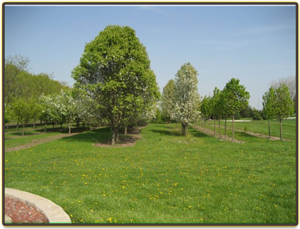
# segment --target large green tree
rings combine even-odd
[[[175,77],[175,104],[174,119],[182,124],[182,135],[187,136],[187,128],[190,123],[199,119],[200,114],[199,110],[200,106],[200,97],[198,92],[197,83],[198,83],[197,76],[198,74],[196,69],[189,63],[188,63],[181,66],[177,73]]]
[[[108,125],[113,133],[112,137],[111,144],[115,144],[118,140],[118,136],[121,128],[133,122],[133,117],[137,117],[143,110],[151,107],[152,103],[158,99],[159,93],[155,75],[150,68],[150,62],[145,48],[136,36],[135,32],[132,28],[125,26],[108,26],[92,41],[85,46],[84,52],[80,60],[80,64],[73,70],[73,77],[76,81],[75,86],[84,90],[94,99],[98,102],[99,108],[100,116],[107,121]]]
[[[232,119],[232,141],[234,141],[234,119],[235,115],[247,106],[248,106],[248,101],[250,97],[250,96],[249,92],[247,92],[245,87],[244,86],[239,84],[240,80],[238,79],[232,78],[225,86],[222,92],[224,96],[224,100],[226,100],[226,108],[227,114],[231,115]]]

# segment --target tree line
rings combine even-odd
[[[243,85],[240,85],[238,79],[233,78],[227,83],[222,91],[215,87],[212,97],[204,96],[200,102],[200,96],[198,95],[197,84],[197,80],[191,81],[184,80],[186,83],[186,91],[179,91],[180,85],[178,76],[173,82],[171,79],[163,89],[161,104],[162,113],[166,116],[168,121],[173,120],[181,122],[184,127],[184,121],[188,120],[190,124],[196,121],[201,117],[205,120],[212,118],[214,121],[214,135],[216,135],[216,120],[219,120],[219,125],[222,118],[232,117],[234,121],[234,116],[242,109],[248,105],[248,100],[250,96]],[[182,109],[191,109],[185,116],[178,115],[177,107],[182,107]],[[183,98],[191,98],[185,104],[186,108],[182,106],[178,98]],[[234,123],[232,120],[232,142],[234,139]],[[197,99],[193,99],[189,96],[194,93],[197,94]],[[183,135],[187,134],[182,131]]]
[[[219,90],[216,86],[213,92],[213,96],[204,96],[200,102],[198,94],[196,99],[189,98],[192,93],[197,94],[197,79],[192,82],[185,80],[187,90],[183,91],[180,90],[178,74],[177,73],[175,80],[171,79],[163,89],[161,103],[161,108],[162,114],[168,123],[172,120],[182,123],[182,131],[183,135],[187,135],[184,131],[184,120],[188,120],[189,125],[193,122],[199,121],[200,116],[204,122],[204,128],[205,126],[206,120],[212,119],[214,123],[214,134],[216,137],[216,123],[218,120],[219,130],[219,134],[221,137],[220,125],[220,121],[225,119],[225,135],[226,137],[227,123],[227,119],[232,119],[232,141],[234,141],[234,122],[236,116],[251,117],[255,120],[260,120],[262,115],[263,119],[268,119],[269,137],[271,137],[270,120],[275,118],[279,120],[280,124],[280,138],[283,139],[282,126],[282,119],[291,116],[295,111],[296,96],[295,89],[295,84],[292,83],[293,79],[292,77],[285,79],[280,79],[279,82],[273,81],[269,91],[264,94],[263,99],[263,109],[260,111],[250,107],[248,103],[250,96],[243,85],[240,85],[240,80],[233,78],[228,82],[222,90]],[[178,115],[177,107],[181,107],[182,109],[193,108],[192,110],[180,119]],[[186,98],[185,107],[180,103],[179,98],[183,97]],[[288,87],[285,82],[290,82]]]
[[[183,64],[175,76],[175,80],[170,80],[163,90],[161,97],[155,75],[150,66],[150,61],[145,47],[136,36],[135,31],[128,26],[108,26],[93,40],[86,45],[79,63],[71,73],[76,82],[73,89],[68,88],[62,83],[56,81],[46,74],[33,75],[26,71],[29,60],[20,56],[9,58],[5,61],[5,123],[14,119],[23,126],[23,136],[24,134],[24,125],[30,121],[42,120],[45,124],[45,132],[47,123],[62,124],[66,123],[70,134],[72,123],[81,124],[92,124],[108,126],[112,132],[111,144],[113,145],[118,142],[120,133],[128,134],[136,125],[150,121],[157,113],[157,101],[161,100],[161,109],[168,122],[174,120],[181,123],[182,135],[188,135],[187,127],[201,117],[206,120],[210,118],[214,119],[214,132],[216,136],[216,123],[218,119],[220,128],[220,120],[225,117],[225,126],[227,118],[232,118],[232,142],[234,138],[234,118],[249,106],[248,102],[250,95],[238,79],[232,78],[222,90],[215,88],[212,96],[206,96],[201,99],[197,87],[197,70],[189,63]],[[265,112],[269,118],[276,116],[283,118],[290,112],[278,113],[279,108],[275,108],[275,104],[282,103],[291,104],[284,99],[273,101],[272,91],[264,96],[264,103]],[[274,95],[281,97],[280,91],[286,91],[280,84]]]
[[[14,93],[10,93],[12,87],[10,86],[27,66],[27,60],[24,58],[19,58],[18,64],[12,63],[8,59],[5,72],[11,76],[5,83],[9,92],[5,94],[7,103],[5,103],[5,112],[6,122],[12,115],[23,127],[30,120],[37,117],[45,122],[45,132],[46,130],[46,123],[61,124],[66,123],[71,134],[71,123],[95,123],[108,126],[112,132],[111,145],[118,142],[121,129],[124,129],[125,134],[130,131],[138,124],[144,123],[154,116],[156,104],[160,96],[154,72],[150,69],[150,61],[146,49],[135,35],[135,31],[129,27],[113,26],[108,26],[92,41],[86,44],[84,51],[79,64],[72,72],[72,76],[76,81],[73,89],[66,90],[62,90],[58,93],[49,94],[44,91],[38,96],[38,100],[32,103],[21,99],[11,103]],[[14,70],[11,74],[10,68]],[[36,105],[36,109],[32,108]]]

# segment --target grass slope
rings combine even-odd
[[[283,142],[257,138],[243,133],[237,133],[238,138],[243,139],[246,143],[242,144],[222,142],[190,128],[188,137],[180,136],[175,124],[149,124],[142,132],[142,138],[132,147],[106,148],[93,147],[93,143],[110,137],[111,133],[107,128],[86,132],[64,139],[39,145],[30,149],[7,153],[5,157],[5,186],[30,192],[48,198],[61,206],[70,216],[73,223],[296,223],[296,146],[295,141]]]

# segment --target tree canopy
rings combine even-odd
[[[76,81],[75,86],[86,91],[97,101],[102,118],[106,120],[113,133],[112,144],[118,141],[118,136],[120,128],[136,122],[140,114],[145,110],[149,109],[158,99],[159,93],[155,75],[150,68],[150,61],[147,54],[146,49],[140,42],[132,28],[125,26],[108,26],[92,41],[86,45],[84,52],[80,60],[80,64],[73,70],[73,77]]]
[[[182,123],[182,133],[185,137],[187,134],[187,126],[198,119],[200,114],[199,110],[200,102],[200,97],[198,91],[197,83],[198,83],[197,77],[198,73],[196,69],[189,63],[188,63],[181,66],[177,73],[175,77],[175,104],[174,119]]]
[[[169,80],[165,87],[163,89],[161,101],[161,106],[163,115],[166,116],[168,123],[169,123],[174,112],[175,100],[175,83],[173,79]]]

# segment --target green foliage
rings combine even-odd
[[[161,123],[162,121],[162,114],[159,108],[156,109],[156,114],[154,120],[156,123]]]
[[[257,109],[253,108],[252,111],[252,119],[255,120],[261,120],[262,118],[261,119],[261,114],[260,113]]]
[[[22,99],[18,99],[20,100],[16,100],[12,105],[12,108],[14,116],[17,120],[19,122],[23,125],[27,124],[31,119],[32,117],[32,104],[31,104],[26,101]]]
[[[36,75],[30,73],[26,70],[29,63],[29,59],[25,57],[20,56],[8,57],[5,61],[5,76],[4,80],[5,90],[5,99],[6,103],[10,104],[14,101],[19,99],[26,100],[33,100],[37,101],[42,94],[47,95],[55,94],[59,93],[62,89],[67,91],[68,87],[61,84],[60,82],[53,80],[51,75],[43,73]]]
[[[163,115],[168,119],[168,123],[169,123],[174,113],[175,99],[175,84],[174,80],[171,79],[163,89],[161,101],[161,106]]]
[[[146,49],[135,35],[135,31],[129,27],[113,26],[108,26],[92,41],[86,45],[84,52],[80,60],[80,64],[73,70],[73,77],[76,81],[76,87],[86,90],[99,105],[100,116],[106,121],[115,135],[115,141],[117,141],[118,132],[121,127],[137,122],[143,112],[150,110],[159,97],[159,93],[155,75],[150,68],[150,61],[147,54]]]
[[[240,80],[238,79],[232,78],[226,85],[223,90],[225,101],[226,99],[226,104],[223,106],[226,106],[227,114],[234,115],[241,111],[243,109],[248,106],[248,101],[250,97],[250,96],[249,92],[247,92],[244,86],[239,84]]]
[[[205,118],[206,119],[210,119],[208,118],[212,115],[213,111],[213,108],[212,103],[213,99],[210,97],[205,96],[202,100],[200,104],[200,106],[201,116]]]
[[[262,101],[263,108],[263,112],[264,116],[268,119],[270,119],[274,118],[276,114],[275,111],[275,92],[273,88],[271,87],[270,87],[268,92],[266,92],[263,96],[263,103]]]
[[[287,118],[288,117],[294,113],[294,106],[293,101],[290,96],[288,87],[284,84],[280,84],[280,86],[275,90],[274,95],[275,99],[274,100],[274,112],[275,116],[279,119]]]
[[[13,113],[12,109],[10,105],[5,103],[5,112],[4,116],[5,124],[7,124],[11,121],[13,117]]]
[[[250,105],[246,106],[243,110],[242,108],[240,112],[241,118],[248,118],[253,116],[252,111],[252,109]]]

